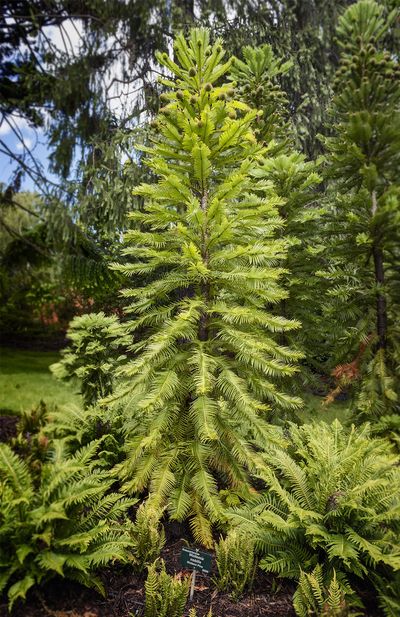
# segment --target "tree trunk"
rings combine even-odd
[[[206,312],[203,312],[200,319],[199,330],[199,338],[201,341],[205,341],[209,339],[208,326],[208,317]],[[208,267],[208,252],[207,248],[208,238],[208,229],[204,225],[202,233],[202,245],[201,250],[203,261],[206,267]],[[203,188],[200,205],[203,212],[206,213],[208,206],[208,191]],[[209,283],[203,283],[201,291],[206,304],[209,302],[210,290]]]
[[[377,349],[386,349],[387,320],[387,310],[386,299],[384,295],[381,291],[378,290],[376,300],[377,326],[378,340]],[[383,251],[379,246],[373,246],[373,253],[375,272],[375,280],[378,285],[382,286],[384,282]]]
[[[193,22],[195,18],[194,11],[194,0],[181,0],[180,4],[182,9],[184,18],[186,22],[192,23]]]
[[[385,279],[384,274],[383,252],[381,247],[374,240],[373,249],[372,248],[373,254],[375,274],[375,281],[379,288],[376,298],[376,319],[378,339],[377,349],[386,349],[387,327],[387,308],[386,297],[382,292],[382,288]],[[376,192],[373,190],[372,197],[372,215],[374,216],[377,210],[377,205]]]

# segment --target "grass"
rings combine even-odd
[[[80,399],[77,382],[66,384],[55,379],[49,369],[50,364],[59,361],[59,354],[52,352],[25,351],[5,348],[0,348],[0,414],[10,413],[17,414],[24,410],[29,410],[43,400],[50,406],[55,405],[61,406],[72,402],[80,405]],[[299,418],[305,422],[316,420],[323,420],[329,423],[338,418],[342,423],[349,419],[348,402],[335,402],[328,406],[323,406],[323,398],[305,392],[302,397],[305,402],[304,409],[298,413]]]
[[[320,396],[316,396],[309,393],[303,393],[302,396],[305,404],[303,410],[299,411],[297,415],[304,422],[310,422],[314,420],[323,421],[330,423],[337,419],[343,424],[347,422],[350,418],[349,406],[349,402],[343,401],[336,401],[328,405],[324,405],[323,402],[324,398]]]
[[[59,354],[52,352],[18,350],[5,348],[0,348],[0,414],[17,414],[24,410],[28,410],[37,405],[42,400],[49,406],[61,406],[72,402],[79,404],[78,384],[66,384],[57,380],[50,372],[49,366],[59,360]]]

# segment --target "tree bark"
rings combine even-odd
[[[376,301],[377,327],[378,340],[377,347],[379,349],[386,349],[387,323],[387,307],[385,295],[379,290],[377,293]],[[373,246],[373,253],[375,272],[375,281],[381,287],[384,283],[383,250],[377,246]]]
[[[202,342],[208,340],[208,320],[207,313],[203,312],[200,318],[199,331],[199,338]],[[206,267],[208,267],[208,252],[207,248],[208,236],[208,229],[204,225],[202,233],[202,246],[201,250],[203,261]],[[208,206],[208,193],[206,189],[203,188],[200,205],[203,213],[206,213]],[[205,303],[208,304],[210,292],[209,283],[204,283],[201,290]]]
[[[376,297],[376,323],[378,338],[377,349],[386,349],[387,329],[387,307],[386,298],[382,291],[385,279],[383,253],[382,248],[374,241],[372,250],[373,254],[375,274],[375,281],[379,288]],[[377,203],[376,192],[372,191],[372,208],[371,210],[373,217],[377,210]]]

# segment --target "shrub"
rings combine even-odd
[[[125,355],[121,354],[121,348],[128,346],[132,338],[124,332],[122,326],[116,316],[107,316],[102,312],[75,317],[70,323],[67,335],[71,345],[63,351],[61,361],[54,364],[50,367],[55,376],[64,380],[79,379],[81,384],[81,393],[83,397],[85,408],[93,405],[100,399],[110,394],[113,390],[115,369],[125,360]]]
[[[47,451],[49,444],[49,439],[45,432],[45,428],[49,417],[49,413],[45,403],[41,400],[40,404],[28,411],[21,412],[17,426],[17,433],[16,437],[12,439],[11,444],[13,449],[26,460],[30,467],[31,472],[35,473],[40,473],[40,469],[47,456]]]
[[[268,492],[251,506],[242,510],[234,510],[231,517],[243,533],[250,534],[263,554],[261,567],[280,576],[299,579],[302,571],[309,574],[319,563],[328,577],[332,577],[335,569],[338,580],[349,595],[349,584],[367,580],[379,590],[380,583],[392,580],[395,571],[400,569],[400,477],[399,458],[391,452],[387,441],[369,438],[369,426],[357,430],[353,427],[348,434],[336,420],[331,426],[321,423],[298,427],[292,424],[290,430],[290,447],[286,449],[271,446],[264,456],[265,468],[259,473],[268,486]],[[392,600],[400,605],[400,596],[397,590],[397,597]]]
[[[83,409],[74,405],[68,405],[49,414],[49,421],[42,431],[51,439],[60,439],[68,446],[69,452],[73,453],[81,447],[97,439],[100,443],[98,456],[102,466],[110,468],[123,458],[123,452],[124,436],[123,432],[124,416],[121,409],[115,408],[111,409],[106,406]]]
[[[51,459],[42,468],[38,484],[34,484],[26,463],[5,444],[0,445],[0,593],[7,588],[10,610],[17,598],[25,598],[27,592],[34,585],[43,582],[56,574],[74,579],[85,585],[103,592],[102,582],[95,575],[96,569],[119,560],[127,562],[132,542],[126,530],[118,521],[137,500],[124,498],[119,493],[111,492],[113,482],[108,473],[94,469],[99,442],[93,442],[68,458],[61,442],[56,442],[51,451]]]
[[[45,425],[48,420],[49,413],[46,405],[44,401],[40,401],[39,405],[28,411],[25,411],[20,414],[18,425],[18,432],[24,435],[28,434],[30,435],[38,433]]]

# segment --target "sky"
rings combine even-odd
[[[8,123],[4,119],[0,127],[0,137],[11,151],[20,157],[25,151],[24,158],[28,164],[33,163],[28,151],[38,159],[43,167],[44,171],[48,174],[48,149],[43,131],[33,129],[23,117],[12,116],[9,120],[15,131],[15,133]],[[16,164],[10,156],[0,152],[0,182],[7,184],[9,181]],[[33,190],[35,185],[27,175],[23,181],[22,190]],[[26,146],[27,150],[23,147]]]
[[[36,129],[23,117],[14,114],[8,117],[8,122],[4,117],[0,119],[0,137],[13,154],[24,157],[23,161],[32,166],[30,152],[43,168],[43,173],[51,179],[56,179],[50,172],[48,158],[49,152],[44,131],[40,129]],[[64,26],[68,36],[63,38],[59,28],[55,26],[44,28],[45,34],[60,51],[64,51],[67,44],[69,55],[78,52],[82,33],[81,24],[77,20],[73,25],[71,21],[67,21]],[[8,184],[17,165],[10,155],[0,152],[0,182]],[[22,181],[21,190],[35,190],[35,183],[26,173]]]
[[[38,161],[43,170],[45,176],[56,181],[55,176],[49,172],[49,149],[47,145],[45,131],[41,129],[35,129],[25,118],[16,115],[7,118],[0,118],[0,138],[5,142],[5,146],[15,155],[24,157],[26,164],[32,165],[32,156]],[[77,55],[81,46],[86,44],[82,23],[78,20],[71,20],[63,22],[63,33],[57,25],[45,28],[45,34],[59,51],[72,56]],[[121,116],[128,106],[133,103],[133,99],[128,90],[120,92],[116,89],[121,88],[116,81],[109,93],[110,97],[109,108],[117,116]],[[17,165],[10,155],[0,152],[0,182],[8,184]],[[21,190],[35,190],[34,181],[25,173],[22,182]],[[108,77],[109,80],[118,75],[122,68],[122,64],[119,60],[112,68]],[[108,44],[113,43],[111,36]]]
[[[18,156],[23,156],[26,163],[31,166],[34,157],[42,169],[44,175],[54,181],[58,180],[49,170],[49,147],[47,146],[45,130],[32,127],[27,120],[22,117],[15,115],[5,120],[0,118],[0,137],[11,152]],[[105,87],[108,92],[108,102],[109,108],[116,118],[122,118],[129,113],[137,99],[138,88],[133,84],[123,84],[114,77],[121,78],[124,62],[128,63],[128,57],[122,52],[113,63],[105,80]],[[87,49],[87,37],[81,20],[76,19],[63,21],[62,28],[54,26],[44,28],[45,37],[50,40],[59,52],[67,54],[71,57],[79,55],[81,49]],[[0,182],[8,184],[17,165],[10,155],[0,152]],[[35,183],[26,173],[22,180],[21,190],[35,190]],[[116,38],[110,36],[105,45],[106,49],[118,40],[118,32]],[[171,46],[172,53],[172,41],[168,41]],[[156,70],[155,64],[152,69]]]

